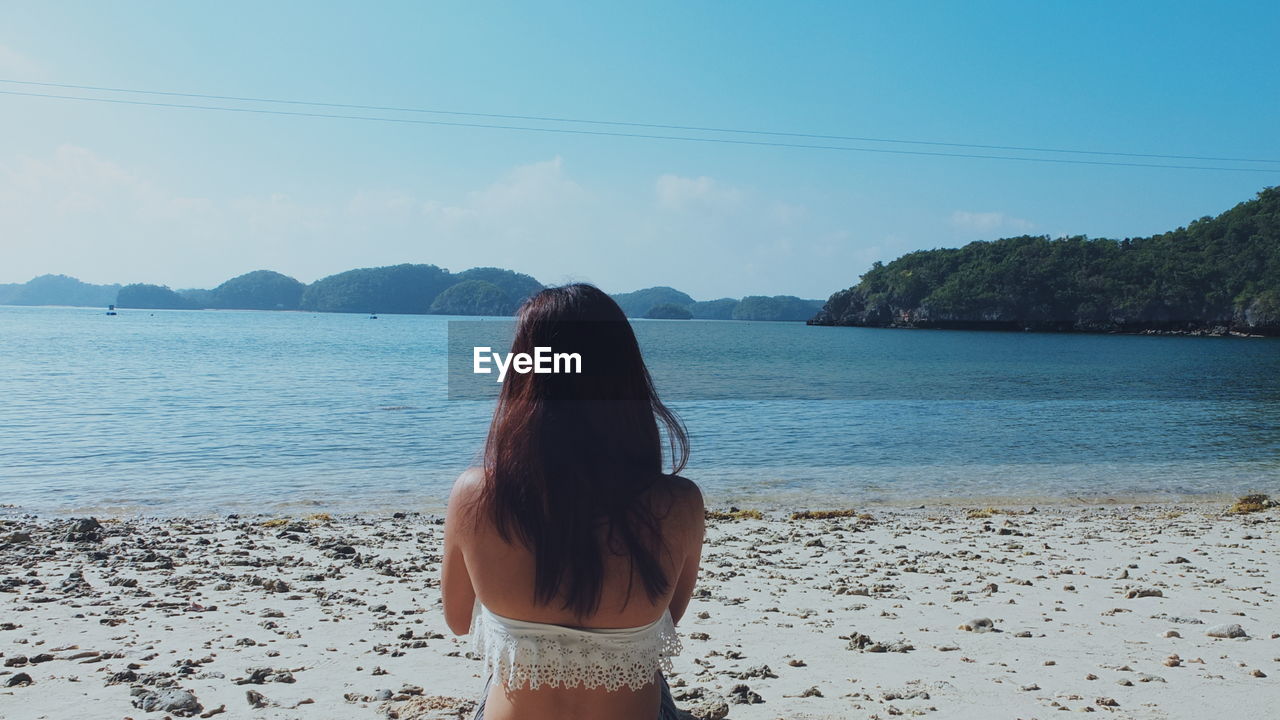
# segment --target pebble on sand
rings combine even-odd
[[[1175,520],[1164,507],[1133,514],[1125,509],[1059,509],[1015,520],[1039,539],[992,544],[989,532],[959,521],[965,513],[945,507],[884,512],[875,526],[837,518],[821,529],[774,519],[709,522],[705,568],[683,637],[702,652],[677,658],[670,682],[675,701],[701,719],[886,717],[1055,717],[1045,710],[1209,718],[1228,701],[1235,717],[1272,717],[1280,690],[1262,670],[1280,667],[1280,627],[1266,627],[1269,591],[1280,568],[1268,554],[1280,527],[1267,516],[1227,523],[1193,510]],[[445,637],[438,584],[442,526],[434,519],[348,517],[322,524],[296,519],[270,526],[259,519],[42,519],[0,516],[0,716],[73,718],[65,699],[83,703],[83,718],[269,717],[296,720],[440,720],[471,716],[480,684],[466,638]],[[1121,600],[1131,588],[1160,588],[1176,599]],[[883,654],[910,650],[906,637],[936,650],[921,661]],[[429,677],[436,697],[405,682]],[[946,630],[963,620],[966,633],[991,635],[972,639]],[[1166,563],[1179,552],[1193,563]],[[1164,667],[1168,680],[1144,672]],[[804,544],[820,534],[824,547]]]
[[[971,632],[982,633],[989,632],[994,630],[994,624],[992,620],[988,618],[976,618],[957,626],[959,630]]]
[[[1209,637],[1229,639],[1232,638],[1239,638],[1248,636],[1246,632],[1241,625],[1234,623],[1222,624],[1212,626],[1207,629],[1205,634]]]
[[[176,688],[168,688],[160,690],[145,692],[134,699],[133,705],[145,712],[168,712],[180,717],[189,717],[202,712],[203,708],[192,692]]]
[[[697,720],[722,720],[728,716],[729,712],[729,706],[726,700],[718,696],[701,700],[688,708],[689,715]]]

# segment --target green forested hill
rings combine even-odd
[[[439,294],[432,303],[429,309],[432,314],[480,316],[501,316],[513,314],[518,306],[499,286],[485,280],[471,279],[454,284]]]
[[[670,287],[660,286],[611,295],[628,317],[675,319],[672,315],[673,311],[665,306],[677,306],[683,311],[676,314],[683,319],[686,312],[695,319],[740,320],[805,321],[822,307],[822,301],[801,299],[793,296],[748,296],[741,299],[725,298],[708,301],[695,301],[685,293]],[[654,310],[660,307],[664,308],[655,315]]]
[[[418,314],[510,315],[525,298],[541,289],[543,285],[530,276],[498,268],[475,268],[455,274],[434,265],[403,265],[357,269],[322,278],[306,288],[299,306],[304,310],[331,312],[372,312]]]
[[[529,297],[542,290],[544,286],[537,280],[529,275],[495,267],[477,267],[455,274],[458,283],[470,281],[482,281],[493,285],[500,289],[511,306],[511,312]]]
[[[1280,188],[1270,188],[1216,217],[1204,217],[1176,230],[1149,237],[1120,240],[1026,236],[971,243],[960,248],[912,252],[887,264],[875,263],[853,287],[835,293],[809,322],[818,325],[1114,332],[1237,332],[1280,336]]]
[[[294,278],[269,270],[257,270],[228,280],[212,290],[208,300],[210,307],[229,309],[294,310],[299,308],[300,301],[306,286]],[[188,297],[194,301],[195,297]]]
[[[685,320],[692,319],[693,315],[688,306],[675,303],[660,303],[652,307],[645,313],[644,318],[651,319]]]
[[[145,309],[200,309],[199,305],[165,286],[146,284],[131,284],[121,287],[115,300],[115,304],[122,308]]]
[[[116,297],[121,285],[96,285],[83,282],[75,278],[64,275],[50,275],[38,276],[25,283],[0,286],[0,304],[25,305],[46,305],[105,306],[116,302]]]
[[[693,318],[700,319],[728,320],[732,319],[733,313],[740,300],[733,298],[721,298],[714,300],[695,302],[688,306]]]
[[[303,310],[325,312],[372,312],[418,314],[510,314],[528,297],[544,287],[531,276],[499,268],[487,267],[475,268],[455,274],[433,265],[404,264],[392,266],[355,269],[322,278],[309,285],[272,270],[256,270],[228,280],[211,290],[194,288],[175,291],[159,284],[109,285],[91,285],[63,275],[45,275],[24,283],[0,284],[0,304],[105,306],[112,303],[125,307],[155,309],[205,309]]]
[[[426,314],[436,297],[453,283],[453,277],[449,272],[434,265],[416,264],[402,264],[394,266],[354,269],[323,278],[307,287],[301,298],[300,307],[304,310],[327,312],[373,312],[415,314]]]
[[[670,287],[658,286],[625,293],[616,293],[611,296],[629,318],[642,318],[646,316],[650,309],[658,305],[669,304],[688,306],[694,303],[694,299],[685,293]]]
[[[792,321],[803,321],[810,317],[823,306],[821,301],[803,299],[793,296],[747,296],[737,303],[731,314],[731,318],[737,320]]]

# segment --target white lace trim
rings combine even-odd
[[[617,629],[582,629],[516,620],[495,615],[477,601],[473,614],[471,632],[474,652],[482,659],[489,673],[509,688],[567,687],[603,688],[613,692],[624,686],[638,690],[654,682],[656,671],[671,672],[671,658],[682,650],[669,610],[653,624],[637,628]]]

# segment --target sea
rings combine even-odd
[[[683,474],[700,484],[710,506],[772,510],[850,508],[878,505],[1139,502],[1234,496],[1251,492],[1280,493],[1280,339],[1022,333],[811,327],[799,323],[636,320],[633,324],[659,391],[688,427],[692,454]],[[492,411],[493,397],[460,392],[450,371],[464,328],[510,326],[507,319],[253,311],[166,311],[0,306],[0,502],[7,513],[129,515],[442,512],[453,479],[479,457]]]

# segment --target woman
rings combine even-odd
[[[521,306],[511,352],[533,354],[538,347],[581,356],[580,373],[509,373],[504,380],[485,448],[483,467],[464,471],[452,490],[446,522],[441,586],[447,624],[457,635],[470,632],[489,678],[476,718],[491,720],[664,720],[677,717],[663,673],[680,646],[674,627],[688,606],[698,570],[704,530],[702,497],[695,484],[677,475],[688,457],[687,435],[678,418],[659,401],[629,322],[612,298],[591,285],[575,284],[541,291]],[[662,422],[671,452],[672,473],[663,473]]]

